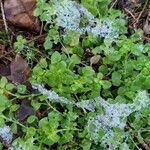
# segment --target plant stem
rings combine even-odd
[[[80,131],[80,129],[60,129],[55,132],[57,133],[65,131]]]

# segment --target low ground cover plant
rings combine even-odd
[[[150,84],[150,43],[143,43],[143,31],[138,29],[130,36],[127,31],[125,16],[120,11],[109,8],[110,0],[83,0],[79,1],[63,0],[37,0],[35,15],[39,17],[44,24],[44,28],[47,35],[43,46],[48,56],[42,58],[34,65],[33,60],[36,55],[37,50],[34,46],[34,43],[28,44],[25,38],[20,35],[14,45],[17,54],[22,54],[27,59],[32,68],[32,74],[30,78],[31,87],[20,85],[16,86],[12,84],[3,76],[0,81],[0,137],[2,142],[1,149],[6,148],[10,150],[32,150],[36,149],[43,150],[49,149],[54,150],[104,150],[108,149],[113,150],[121,150],[150,149],[150,100],[149,96]]]

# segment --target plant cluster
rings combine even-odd
[[[143,33],[140,29],[131,35],[127,35],[127,30],[125,18],[121,12],[113,9],[109,9],[110,0],[83,0],[79,1],[65,0],[37,0],[35,15],[39,17],[45,24],[44,28],[47,34],[43,47],[45,48],[48,57],[40,59],[38,63],[33,67],[30,82],[32,85],[32,90],[28,90],[25,85],[19,85],[16,87],[12,84],[8,82],[6,78],[2,77],[0,81],[0,139],[9,150],[45,150],[49,149],[64,150],[107,150],[133,150],[145,147],[150,149],[150,98],[148,93],[150,89],[150,43],[143,43]],[[14,46],[16,52],[25,56],[28,60],[32,60],[36,55],[27,55],[34,51],[34,45],[29,43],[23,37],[19,36]],[[33,110],[34,114],[29,114],[23,122],[16,117],[16,112],[22,109],[22,100],[28,101]]]
[[[16,54],[23,55],[26,59],[28,63],[32,68],[33,65],[33,61],[36,61],[36,57],[38,56],[39,52],[37,49],[36,47],[35,49],[34,42],[30,41],[32,42],[26,42],[28,41],[24,38],[22,38],[24,37],[20,35],[18,36],[17,37],[15,44],[14,42],[14,47]]]

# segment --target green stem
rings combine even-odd
[[[46,100],[47,105],[56,112],[61,113],[59,111],[50,104],[48,100]]]
[[[80,131],[80,129],[60,129],[55,132],[57,133],[65,131]]]
[[[24,98],[33,97],[40,96],[41,94],[40,93],[36,94],[34,94],[22,95],[14,94],[9,91],[5,91],[6,93],[17,98],[24,99]]]
[[[138,146],[134,141],[130,135],[130,138],[133,143],[138,150],[141,150]]]
[[[24,128],[28,128],[16,120],[13,120],[2,115],[3,116],[0,116],[2,118],[8,121],[15,123]]]

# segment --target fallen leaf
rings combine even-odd
[[[97,64],[100,60],[101,56],[100,55],[96,55],[90,58],[90,64],[92,67],[93,64]]]
[[[10,75],[10,69],[9,65],[7,66],[0,64],[0,75],[2,76],[6,76]]]
[[[26,83],[26,82],[28,78],[30,73],[30,69],[27,62],[25,62],[27,61],[23,59],[20,55],[16,55],[16,58],[11,62],[10,67],[11,74],[9,78],[13,83],[22,83],[20,84]]]
[[[33,12],[35,7],[36,1],[34,0],[5,0],[4,3],[4,9],[7,21],[14,25],[19,27],[26,28],[37,31],[40,31],[40,27],[39,20],[35,17],[33,16]]]
[[[150,6],[149,8],[149,12],[144,26],[144,30],[145,34],[150,34]]]
[[[19,109],[16,113],[16,118],[20,120],[18,121],[24,121],[28,116],[36,114],[35,113],[35,112],[33,108],[28,100],[22,100],[22,101],[21,105]]]

